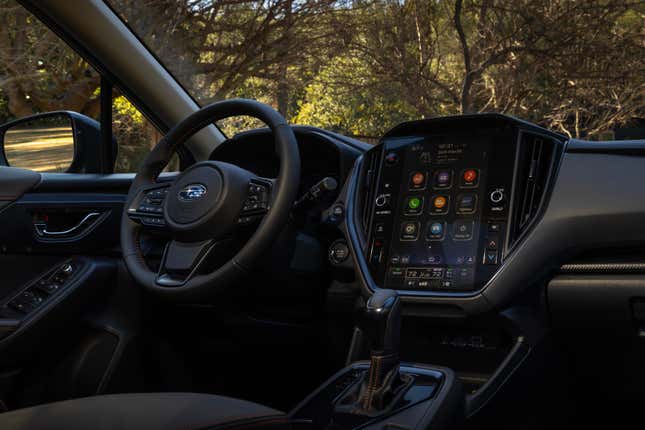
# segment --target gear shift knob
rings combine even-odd
[[[383,413],[392,405],[398,394],[402,392],[410,381],[410,377],[402,377],[399,371],[399,344],[401,317],[401,302],[396,292],[392,290],[377,290],[368,300],[358,320],[358,325],[368,341],[370,348],[370,366],[362,377],[361,384],[346,395],[335,405],[336,412],[341,413],[348,411],[352,414],[375,416]]]
[[[384,290],[377,290],[368,300],[362,316],[359,322],[361,329],[368,339],[373,354],[383,355],[395,353],[398,353],[399,347],[401,316],[401,310],[400,299],[395,291],[382,289]]]

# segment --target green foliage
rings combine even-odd
[[[355,136],[372,137],[381,135],[388,129],[400,122],[417,118],[415,110],[399,98],[400,90],[396,84],[390,85],[373,80],[369,75],[367,65],[356,58],[336,57],[324,68],[320,71],[315,80],[306,87],[304,99],[299,105],[298,113],[291,118],[293,123],[312,125]]]
[[[292,122],[318,126],[372,141],[393,125],[405,120],[469,112],[494,111],[516,115],[576,137],[598,138],[610,136],[613,129],[635,117],[645,117],[645,4],[618,0],[593,0],[573,2],[568,0],[355,0],[243,0],[230,2],[174,0],[109,0],[114,8],[200,104],[235,97],[253,98],[274,106]],[[68,47],[13,0],[0,0],[0,97],[0,121],[46,110],[71,109],[97,118],[99,75]],[[117,170],[132,171],[160,136],[136,108],[119,95],[114,102],[114,131],[121,146]],[[243,116],[217,123],[228,136],[263,124]]]

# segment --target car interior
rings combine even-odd
[[[580,427],[640,419],[639,404],[645,393],[645,168],[645,140],[584,141],[502,113],[470,113],[422,118],[397,124],[372,144],[315,126],[292,125],[274,107],[256,100],[236,97],[200,105],[105,2],[24,1],[18,3],[96,68],[101,76],[100,106],[106,107],[97,120],[70,110],[56,110],[15,119],[0,125],[0,429],[286,429],[381,430]],[[111,93],[115,85],[160,129],[159,138],[129,174],[113,170],[120,146],[105,123],[112,124]],[[52,173],[20,167],[9,144],[16,135],[67,128],[72,144],[64,173]],[[264,124],[227,137],[216,124],[227,117],[253,117]],[[177,158],[178,169],[167,168]]]

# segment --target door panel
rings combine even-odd
[[[0,401],[15,407],[59,399],[24,392],[34,379],[37,369],[49,369],[46,376],[54,376],[55,386],[85,387],[74,395],[98,394],[97,380],[105,383],[103,373],[107,362],[112,363],[112,357],[87,353],[83,345],[102,345],[98,341],[105,336],[103,327],[96,327],[96,317],[102,313],[118,285],[128,283],[119,281],[119,229],[123,202],[134,175],[39,174],[19,169],[0,167],[0,203],[5,203],[0,209],[0,268],[3,274],[0,286],[0,375],[11,375],[11,385],[0,376]],[[82,363],[82,371],[69,371],[78,364],[66,366],[62,363]]]

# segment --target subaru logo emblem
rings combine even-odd
[[[207,189],[204,185],[200,184],[189,184],[180,190],[178,194],[179,199],[183,201],[192,201],[197,200],[203,197],[207,194]]]

